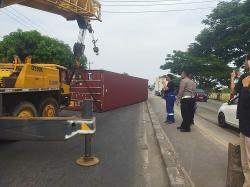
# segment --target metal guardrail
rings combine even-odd
[[[209,99],[212,99],[226,102],[230,100],[230,94],[228,93],[212,93],[209,95]]]

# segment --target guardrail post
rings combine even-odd
[[[3,103],[2,94],[0,92],[0,116],[4,115],[3,114]]]
[[[242,187],[244,182],[244,176],[242,168],[241,161],[240,145],[234,145],[231,143],[229,143],[228,148],[228,161],[227,176],[226,187]]]

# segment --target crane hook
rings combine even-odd
[[[96,40],[94,39],[93,38],[92,42],[94,45],[93,51],[97,54],[95,55],[99,55],[99,49],[96,45],[96,44],[98,40],[97,38]]]
[[[99,39],[95,39],[94,35],[94,31],[90,23],[88,26],[88,30],[90,34],[91,33],[92,38],[92,42],[94,46],[93,49],[94,53],[97,55],[99,55],[99,49],[96,45],[96,44],[98,40]]]

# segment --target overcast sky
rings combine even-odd
[[[109,3],[103,3],[102,22],[93,21],[92,24],[95,34],[98,39],[98,46],[100,50],[99,56],[94,55],[93,48],[90,35],[88,34],[85,42],[86,46],[85,54],[90,62],[94,63],[90,65],[92,69],[103,69],[121,73],[125,72],[131,75],[148,79],[153,83],[156,77],[167,73],[167,71],[160,70],[160,65],[164,64],[164,60],[167,53],[172,53],[173,50],[186,50],[189,44],[194,41],[195,37],[204,27],[201,22],[211,11],[219,1],[213,0],[176,0],[174,1],[168,1],[158,2],[158,4],[166,4],[194,2],[201,2],[203,3],[170,5],[166,6],[140,7],[110,7],[105,5],[117,5],[117,2]],[[14,6],[0,9],[0,37],[15,31],[19,28],[23,30],[33,30],[35,28],[44,35],[48,35],[63,41],[72,47],[77,38],[79,29],[76,22],[67,22],[63,17],[21,6],[16,5]],[[193,9],[195,8],[208,8],[200,10],[178,11],[159,13],[129,14],[121,14],[107,13],[103,11],[123,11],[174,10]],[[126,5],[131,4],[156,4],[156,2],[150,3],[131,3],[125,2],[120,4]],[[29,23],[22,15],[28,17],[32,23]],[[13,16],[18,14],[18,17]]]

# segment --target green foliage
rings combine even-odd
[[[177,92],[179,89],[179,87],[181,79],[180,77],[174,76],[173,80],[172,80],[174,84],[175,88],[175,92]]]
[[[35,31],[22,32],[21,30],[16,31],[18,32],[13,32],[6,36],[4,38],[0,43],[0,59],[7,58],[8,62],[13,62],[13,55],[18,55],[23,62],[26,56],[32,55],[32,63],[51,63],[61,65],[71,69],[74,63],[74,58],[70,46],[69,46],[61,41],[46,36],[42,36],[39,32]],[[84,57],[81,62],[82,66],[86,66],[87,59]]]
[[[155,84],[151,84],[153,85],[148,85],[148,89],[151,91],[153,91],[155,87]]]
[[[229,63],[233,63],[239,68],[244,62],[244,55],[250,52],[250,0],[243,1],[237,0],[233,0],[229,2],[220,2],[216,8],[212,12],[203,22],[206,26],[196,37],[195,42],[190,44],[188,49],[186,52],[180,51],[173,51],[173,54],[168,54],[165,60],[165,64],[161,66],[161,69],[170,69],[172,73],[180,74],[183,69],[190,69],[193,73],[195,79],[198,83],[199,87],[208,91],[217,86],[229,85],[229,79],[231,70],[228,66]]]
[[[87,69],[87,65],[86,67],[87,61],[87,57],[84,55],[80,60],[80,64],[82,68]]]
[[[168,54],[166,59],[165,60],[165,64],[161,66],[161,69],[170,69],[172,73],[178,74],[182,74],[180,73],[184,70],[189,70],[193,73],[193,77],[196,81],[198,83],[199,87],[207,91],[209,91],[217,85],[219,84],[224,85],[228,85],[229,83],[229,75],[231,71],[231,68],[224,64],[217,58],[213,56],[207,56],[201,57],[195,56],[187,52],[178,51],[174,51],[172,55]]]
[[[224,88],[224,90],[223,88],[221,92],[224,93],[230,93],[231,92],[230,88]]]
[[[241,66],[244,61],[243,56],[250,51],[250,40],[249,42],[250,34],[250,0],[242,1],[237,0],[233,0],[230,2],[220,2],[216,8],[212,12],[203,22],[207,26],[196,38],[196,42],[189,46],[189,50],[192,54],[201,56],[204,55],[209,55],[213,54],[218,58],[224,63],[227,64],[233,61],[238,67]]]

